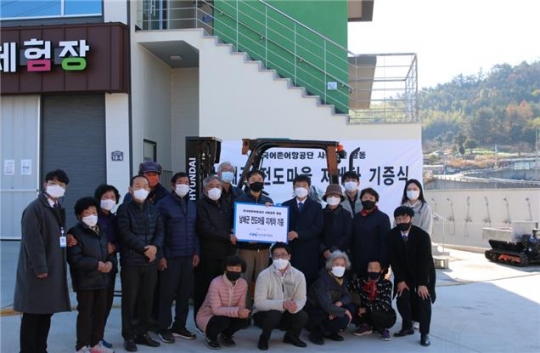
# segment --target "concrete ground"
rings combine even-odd
[[[523,268],[512,267],[488,262],[482,254],[450,249],[445,249],[451,253],[450,269],[437,271],[437,300],[433,307],[433,315],[431,329],[431,346],[426,348],[419,345],[419,335],[395,338],[388,342],[381,341],[377,334],[357,338],[351,334],[352,328],[343,334],[346,339],[342,342],[325,341],[324,346],[317,346],[309,343],[305,331],[301,337],[309,344],[307,349],[297,348],[281,342],[282,332],[274,331],[270,344],[270,351],[279,352],[283,351],[306,352],[359,351],[383,353],[398,352],[417,352],[488,353],[513,351],[523,353],[540,352],[540,266],[536,265]],[[20,316],[10,310],[13,300],[14,278],[19,245],[18,241],[0,241],[1,265],[1,283],[0,352],[17,352],[19,348],[19,333]],[[74,352],[76,311],[53,315],[49,341],[49,353]],[[208,352],[201,334],[193,341],[178,340],[173,344],[163,344],[158,348],[139,346],[139,352]],[[117,352],[124,352],[121,335],[120,301],[117,297],[106,328],[106,339],[112,343]],[[221,349],[226,352],[255,352],[260,330],[254,326],[236,334],[237,347]],[[398,314],[398,321],[391,331],[398,331],[401,324]],[[187,328],[193,331],[194,325],[191,316]],[[76,301],[73,295],[72,303],[75,308]]]

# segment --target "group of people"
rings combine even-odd
[[[21,353],[43,353],[47,351],[47,340],[52,314],[71,310],[67,281],[67,262],[77,300],[76,353],[113,353],[112,345],[104,338],[105,326],[113,303],[116,274],[120,272],[122,293],[121,310],[124,350],[137,352],[137,345],[156,347],[161,344],[148,333],[154,330],[163,343],[174,343],[177,337],[190,340],[197,338],[186,326],[191,297],[196,328],[205,334],[204,343],[211,349],[235,346],[234,334],[252,323],[262,329],[257,345],[260,350],[268,350],[272,330],[278,328],[285,331],[283,342],[299,347],[308,346],[300,339],[301,330],[308,329],[310,343],[322,346],[325,338],[341,342],[344,338],[339,334],[352,324],[356,326],[353,335],[361,336],[378,332],[383,340],[391,340],[390,329],[396,321],[396,314],[392,307],[392,292],[402,319],[402,328],[393,335],[399,337],[414,334],[414,321],[419,322],[422,346],[428,346],[432,304],[435,300],[435,273],[431,251],[431,210],[424,198],[421,184],[413,179],[406,181],[402,203],[394,212],[394,227],[387,215],[378,209],[379,194],[372,188],[360,189],[360,178],[355,172],[346,172],[342,177],[343,187],[331,183],[324,194],[325,207],[310,197],[311,179],[306,175],[297,175],[293,181],[294,197],[281,205],[289,207],[288,243],[240,242],[234,233],[233,216],[235,201],[271,206],[275,203],[264,190],[265,173],[259,170],[250,170],[243,188],[233,186],[234,166],[227,162],[219,164],[216,174],[203,180],[203,195],[197,202],[189,200],[190,178],[185,172],[176,173],[170,180],[171,193],[160,183],[162,167],[156,162],[140,163],[139,174],[131,179],[129,189],[117,211],[112,213],[120,200],[120,193],[113,185],[100,185],[93,195],[76,200],[74,211],[78,221],[70,229],[66,228],[65,209],[60,205],[70,179],[63,170],[46,173],[42,193],[24,210],[22,218],[22,238],[16,280],[14,310],[22,313],[20,336]],[[389,280],[391,271],[394,283]]]

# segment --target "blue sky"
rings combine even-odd
[[[447,82],[460,73],[466,75],[477,74],[481,69],[485,72],[489,71],[494,65],[504,63],[516,65],[524,61],[532,62],[540,60],[540,0],[375,0],[373,22],[355,23],[349,24],[349,50],[358,54],[413,52],[418,54],[419,88],[434,86],[438,83]]]

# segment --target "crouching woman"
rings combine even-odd
[[[198,312],[196,319],[197,326],[204,331],[206,336],[205,343],[209,349],[219,349],[222,345],[226,347],[234,347],[236,344],[232,337],[236,332],[249,326],[250,310],[246,308],[246,297],[248,288],[247,283],[244,279],[240,278],[246,267],[244,260],[237,256],[233,255],[226,258],[224,262],[224,274],[213,279],[210,286],[204,302]],[[218,342],[218,335],[220,339]]]
[[[355,312],[344,275],[346,270],[350,268],[350,262],[346,253],[339,251],[334,251],[327,259],[325,268],[322,269],[317,280],[308,292],[308,299],[305,309],[309,316],[309,320],[306,328],[311,331],[308,337],[311,342],[318,345],[324,344],[323,336],[335,341],[343,341],[343,337],[337,333],[348,327],[353,318],[352,313]]]

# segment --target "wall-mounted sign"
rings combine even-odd
[[[124,153],[121,151],[115,151],[111,152],[111,160],[114,161],[123,161],[124,159]]]
[[[18,66],[26,66],[27,72],[47,72],[52,70],[52,64],[61,65],[63,70],[68,71],[82,71],[87,67],[86,54],[90,51],[90,47],[84,39],[79,40],[59,41],[57,46],[53,48],[53,42],[51,41],[32,38],[24,43],[21,49],[16,42],[4,42],[0,47],[0,71],[4,73],[16,73]]]
[[[129,64],[130,60],[129,39],[129,27],[121,23],[108,22],[110,23],[98,23],[63,25],[23,26],[4,27],[2,22],[0,46],[0,95],[39,94],[73,92],[73,93],[92,92],[127,93],[129,89]]]

